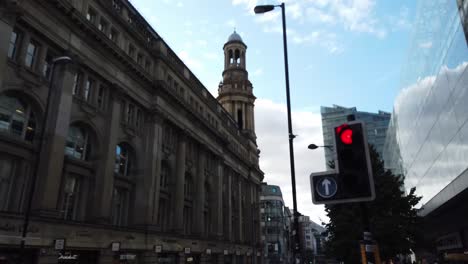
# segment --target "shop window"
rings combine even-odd
[[[78,126],[72,125],[69,129],[65,147],[65,155],[76,159],[83,160],[88,160],[91,150],[91,146],[89,140],[89,135],[88,130]]]
[[[36,129],[36,119],[34,115],[34,111],[32,111],[28,104],[27,104],[18,98],[12,96],[4,95],[0,95],[0,130],[22,138],[28,141],[33,141],[35,135]]]

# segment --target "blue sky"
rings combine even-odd
[[[298,181],[298,209],[305,214],[309,214],[314,221],[326,220],[321,206],[312,206],[308,174],[324,169],[323,151],[311,152],[306,150],[308,143],[321,143],[320,105],[335,105],[354,106],[363,111],[392,110],[394,100],[399,89],[400,73],[407,51],[416,1],[398,0],[387,1],[365,0],[287,0],[286,7],[290,79],[294,132],[300,136],[295,141],[296,168]],[[291,206],[285,102],[284,68],[280,8],[262,15],[254,15],[253,7],[258,4],[281,4],[276,1],[248,0],[201,0],[197,1],[185,0],[131,0],[132,3],[215,97],[223,68],[223,45],[235,27],[247,46],[247,69],[257,97],[256,114],[258,145],[262,151],[260,164],[265,173],[265,181],[281,186],[286,204]]]

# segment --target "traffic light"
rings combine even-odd
[[[365,128],[364,123],[357,121],[352,121],[333,128],[334,129],[335,151],[336,156],[335,163],[335,171],[330,171],[311,174],[312,199],[315,204],[324,204],[353,202],[370,201],[375,199],[375,192],[372,171]]]
[[[337,184],[339,187],[340,196],[346,199],[373,200],[375,196],[371,165],[370,160],[365,128],[362,122],[353,121],[348,123],[343,124],[334,128],[336,159],[336,163],[335,165],[338,170]]]

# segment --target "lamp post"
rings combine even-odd
[[[313,150],[318,148],[320,147],[324,148],[328,148],[329,150],[333,150],[333,146],[329,145],[318,146],[314,144],[310,144],[308,145],[308,149],[309,149]]]
[[[294,160],[294,156],[293,141],[295,137],[292,130],[292,124],[291,113],[290,100],[289,77],[288,61],[287,48],[286,27],[285,10],[285,4],[281,3],[280,5],[261,5],[255,6],[254,11],[257,14],[265,13],[271,11],[276,7],[281,7],[282,13],[283,42],[285,71],[286,91],[287,106],[288,128],[290,160],[291,178],[292,186],[293,200],[294,234],[294,246],[293,255],[296,262],[296,254],[299,248],[298,215],[296,193],[295,171]]]
[[[28,195],[25,214],[22,231],[20,250],[21,258],[25,259],[25,255],[24,252],[27,233],[28,228],[30,220],[32,201],[34,197],[35,187],[36,182],[38,177],[39,169],[39,157],[43,147],[44,136],[46,131],[47,118],[49,113],[50,103],[51,98],[54,87],[53,83],[55,74],[55,65],[58,63],[67,63],[73,60],[68,56],[61,56],[53,59],[51,66],[51,77],[49,81],[48,93],[47,94],[45,109],[41,130],[39,134],[41,138],[39,138],[38,147],[38,153],[33,172],[30,188]]]

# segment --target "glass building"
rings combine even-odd
[[[382,156],[383,149],[388,126],[390,120],[391,114],[383,111],[378,111],[378,113],[372,113],[359,111],[354,107],[349,108],[336,105],[332,107],[321,106],[322,127],[324,142],[324,146],[334,146],[333,137],[333,128],[347,122],[347,116],[353,114],[356,120],[365,122],[367,133],[368,142],[374,146],[379,154]],[[325,158],[328,168],[328,161],[333,160],[334,158],[334,153],[331,149],[325,148]]]
[[[465,16],[468,5],[467,0],[419,0],[407,60],[403,68],[399,93],[396,99],[384,149],[385,167],[405,175],[405,189],[416,187],[416,193],[422,197],[420,214],[425,220],[425,234],[430,246],[424,250],[426,254],[447,260],[468,250],[468,234],[468,205],[468,142],[468,56],[466,28],[467,20]]]
[[[265,264],[286,263],[289,259],[289,247],[288,243],[289,239],[289,233],[287,229],[288,223],[288,216],[286,215],[284,203],[280,187],[275,185],[269,185],[263,182],[261,188],[260,200],[261,226],[262,230],[261,234],[264,247],[263,251],[265,259]]]

